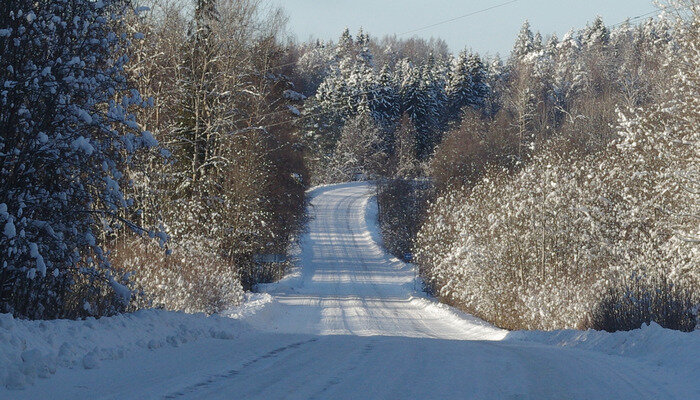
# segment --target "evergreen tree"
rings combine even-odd
[[[480,110],[484,108],[489,94],[487,71],[480,57],[476,54],[463,51],[453,63],[448,83],[446,89],[449,104],[448,108],[450,117],[449,121],[459,120],[460,115],[463,108],[468,106],[476,110]]]
[[[544,49],[544,45],[542,36],[540,32],[537,32],[534,37],[533,40],[533,52],[538,52],[543,50]]]
[[[584,45],[590,48],[593,47],[600,48],[605,46],[609,43],[610,39],[610,32],[603,22],[602,17],[598,16],[591,25],[586,28],[583,33],[583,41]]]
[[[126,9],[124,2],[113,0],[92,1],[88,0],[51,1],[16,0],[0,3],[0,88],[0,211],[2,264],[0,268],[0,311],[31,318],[48,318],[108,314],[122,309],[130,296],[129,291],[116,281],[104,247],[104,239],[123,223],[136,229],[135,225],[119,216],[132,203],[124,197],[124,169],[137,149],[157,145],[150,133],[141,130],[128,109],[143,104],[137,92],[129,89],[124,71],[126,39],[115,32]],[[77,282],[86,284],[80,298],[68,299],[72,289]]]
[[[472,83],[471,76],[469,72],[468,57],[469,57],[465,49],[459,53],[457,58],[453,60],[446,88],[446,92],[449,103],[448,108],[449,121],[458,119],[461,110],[467,103],[472,93]]]
[[[373,114],[380,125],[386,129],[395,123],[398,118],[399,105],[399,99],[395,82],[391,69],[388,65],[384,65],[380,71],[373,103]]]
[[[341,35],[335,48],[335,61],[338,62],[341,60],[348,58],[353,58],[355,53],[355,44],[348,28],[346,27],[341,34]]]
[[[371,52],[370,47],[370,40],[369,35],[363,32],[361,27],[356,38],[355,44],[358,52],[357,61],[370,69],[374,67],[374,58]]]
[[[469,55],[467,62],[467,72],[469,75],[471,81],[470,94],[466,103],[466,105],[471,107],[476,110],[480,110],[484,108],[486,100],[489,95],[490,90],[487,81],[487,73],[486,68],[478,54],[473,53]]]
[[[526,20],[523,24],[516,39],[513,49],[511,53],[511,57],[513,61],[518,61],[522,60],[525,56],[536,50],[536,45],[534,37],[530,27],[530,23]]]
[[[359,175],[370,178],[384,173],[387,156],[385,151],[386,145],[382,139],[382,134],[371,115],[369,108],[363,103],[360,108],[358,114],[347,122],[343,128],[335,150],[334,157],[337,167],[336,178],[342,180],[353,179]]]

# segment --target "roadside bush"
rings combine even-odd
[[[413,243],[421,224],[422,216],[433,188],[429,181],[395,179],[379,182],[377,186],[377,199],[379,210],[379,219],[384,247],[392,254],[405,261],[412,261]]]
[[[416,259],[425,282],[442,300],[506,329],[556,329],[598,326],[618,329],[618,322],[608,324],[602,310],[623,302],[624,295],[608,291],[615,276],[667,275],[670,287],[698,288],[700,270],[697,266],[697,246],[676,233],[679,225],[670,225],[669,211],[686,209],[692,201],[680,198],[667,202],[663,210],[659,208],[658,182],[649,174],[630,174],[636,169],[627,163],[629,154],[612,146],[603,158],[551,152],[535,157],[531,164],[512,177],[507,171],[491,171],[477,186],[446,192],[431,204],[416,242]],[[643,313],[637,319],[661,318],[669,311],[659,311],[647,318]],[[603,322],[590,325],[594,310]],[[689,298],[697,303],[697,289]],[[665,293],[664,285],[651,286]],[[623,315],[635,315],[630,311],[618,311]],[[667,326],[688,326],[669,322]],[[658,304],[654,309],[663,310]]]
[[[243,299],[243,290],[235,264],[203,249],[201,241],[190,243],[171,244],[170,252],[140,238],[134,238],[119,241],[114,251],[114,263],[122,268],[125,273],[131,276],[131,284],[134,295],[130,306],[135,309],[154,307],[191,313],[200,312],[211,314],[240,303]]]
[[[691,288],[675,285],[664,276],[660,276],[647,280],[637,277],[619,280],[605,292],[602,298],[592,313],[592,318],[587,328],[611,332],[620,331],[626,331],[640,328],[642,324],[649,324],[652,320],[665,328],[689,332],[694,330],[697,324],[698,303],[693,299],[694,294]]]

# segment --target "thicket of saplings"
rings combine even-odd
[[[377,181],[377,197],[379,222],[384,247],[393,255],[406,262],[411,262],[413,258],[413,242],[422,224],[423,214],[429,200],[433,194],[432,182],[425,180],[412,180],[396,178]]]
[[[700,60],[698,48],[698,4],[692,1],[671,3],[677,12],[664,19],[609,29],[598,19],[581,31],[568,33],[562,40],[552,37],[545,43],[525,25],[517,38],[513,53],[505,65],[493,64],[488,73],[488,99],[463,107],[459,118],[447,120],[444,137],[418,168],[419,175],[430,177],[436,194],[428,201],[405,180],[386,180],[378,186],[380,220],[386,247],[399,257],[412,253],[428,290],[447,302],[507,329],[593,328],[611,331],[635,329],[652,320],[667,328],[690,331],[698,325],[700,275],[697,216],[700,206],[696,149],[698,145]],[[423,221],[418,232],[412,224]]]
[[[689,331],[697,326],[700,297],[700,258],[698,220],[700,209],[697,148],[700,143],[700,91],[700,15],[697,2],[673,2],[677,11],[668,18],[634,27],[623,25],[612,30],[597,22],[551,46],[542,46],[524,29],[506,67],[508,74],[493,86],[502,106],[495,114],[467,112],[460,126],[448,132],[431,161],[432,174],[439,192],[414,243],[417,264],[428,287],[443,300],[507,329],[595,328],[611,331],[635,329],[652,320],[667,328]]]

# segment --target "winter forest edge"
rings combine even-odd
[[[668,329],[696,330],[700,300],[699,232],[700,200],[700,4],[694,0],[669,0],[659,18],[608,26],[599,18],[561,38],[534,32],[526,21],[507,60],[466,51],[450,54],[443,40],[380,38],[345,30],[336,42],[294,42],[286,39],[285,14],[260,0],[83,0],[39,1],[19,0],[0,3],[0,229],[0,311],[24,319],[101,317],[150,308],[214,314],[239,303],[256,284],[279,280],[293,261],[287,255],[306,224],[306,191],[314,185],[362,179],[376,181],[380,223],[385,246],[395,255],[416,265],[427,291],[446,302],[505,329],[576,329],[631,330],[653,321]]]

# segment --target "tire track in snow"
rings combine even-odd
[[[208,387],[220,381],[232,378],[244,372],[249,368],[262,361],[279,356],[280,354],[289,350],[296,349],[304,345],[318,341],[318,338],[313,338],[308,340],[293,343],[285,346],[279,347],[244,363],[240,367],[228,370],[228,371],[218,374],[212,375],[205,380],[199,382],[172,393],[163,396],[163,399],[171,400],[179,398],[187,395],[191,395],[197,391]]]

